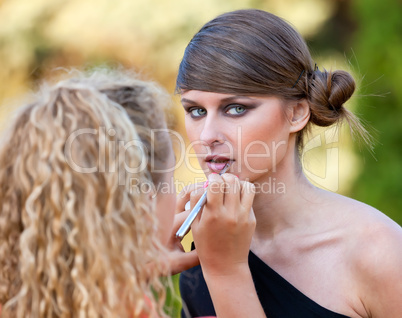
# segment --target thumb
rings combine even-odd
[[[188,210],[186,211],[180,212],[175,214],[174,219],[173,228],[172,230],[175,234],[177,231],[183,223],[190,213],[192,211]]]
[[[185,206],[188,201],[190,201],[191,193],[195,190],[202,188],[204,183],[196,183],[187,186],[178,194],[176,202],[176,213],[181,212],[185,210]]]
[[[181,272],[191,268],[200,264],[196,249],[192,251],[186,253],[182,252],[175,250],[177,251],[170,251],[168,257],[170,265],[171,275],[174,275]]]

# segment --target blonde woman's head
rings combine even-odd
[[[142,312],[161,310],[164,295],[163,288],[158,279],[162,266],[159,261],[164,250],[156,234],[158,230],[154,195],[140,188],[163,180],[163,174],[153,173],[156,168],[163,168],[172,151],[169,138],[164,134],[155,139],[151,129],[165,129],[162,105],[166,105],[168,100],[159,87],[122,73],[96,72],[89,76],[79,75],[42,89],[33,103],[22,108],[0,144],[0,302],[3,306],[2,317],[134,317]],[[149,270],[147,263],[152,261],[156,266]]]

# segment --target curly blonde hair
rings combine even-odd
[[[1,141],[0,152],[0,302],[3,306],[1,317],[139,317],[145,313],[147,317],[163,316],[164,288],[159,279],[160,272],[167,270],[161,262],[166,251],[157,238],[157,219],[154,212],[155,202],[150,194],[134,190],[142,184],[160,181],[160,176],[152,173],[153,165],[163,165],[168,147],[162,138],[152,140],[151,129],[165,127],[162,106],[168,103],[168,99],[157,85],[142,81],[121,72],[95,72],[90,75],[80,75],[42,89],[35,102],[22,108]],[[126,146],[132,141],[139,141],[142,146]],[[140,169],[145,160],[146,168]],[[157,160],[149,160],[152,154]],[[133,178],[140,182],[131,183]]]

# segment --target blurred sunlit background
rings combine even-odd
[[[0,131],[4,127],[20,96],[35,89],[41,80],[53,77],[71,67],[88,68],[104,65],[111,67],[119,65],[141,72],[143,78],[158,81],[173,95],[177,70],[185,47],[193,35],[205,22],[226,11],[247,8],[256,8],[266,10],[283,17],[299,30],[306,39],[318,66],[327,69],[345,69],[353,74],[358,84],[358,90],[347,106],[362,118],[376,141],[373,151],[357,140],[352,139],[347,129],[336,129],[315,130],[308,142],[302,160],[307,176],[318,186],[347,195],[371,205],[384,212],[398,223],[402,223],[402,1],[394,0],[167,0],[0,0],[0,123]],[[178,189],[191,182],[203,180],[202,173],[195,174],[183,164],[178,167],[175,175]],[[174,99],[175,130],[185,138],[183,115],[177,95]],[[192,161],[193,168],[198,166]]]

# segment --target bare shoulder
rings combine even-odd
[[[401,226],[387,216],[382,212],[366,204],[347,197],[335,194],[333,207],[338,210],[338,215],[341,220],[340,223],[345,227],[345,234],[349,240],[349,245],[353,254],[353,258],[359,261],[375,261],[371,264],[376,264],[375,260],[380,255],[391,253],[394,255],[400,254],[402,258],[402,230]],[[387,257],[384,261],[391,258]]]
[[[345,234],[348,238],[347,250],[347,261],[359,287],[360,293],[360,298],[370,317],[402,317],[402,306],[399,301],[402,294],[402,228],[395,222],[380,211],[370,206],[358,201],[340,196],[336,200],[342,210],[343,217],[347,222]]]
[[[395,222],[383,213],[374,208],[359,202],[355,201],[354,206],[355,210],[353,218],[360,223],[355,228],[354,238],[356,244],[353,250],[355,254],[355,259],[361,270],[365,268],[369,271],[378,271],[383,272],[387,266],[391,267],[397,265],[399,269],[402,269],[402,228]]]
[[[340,209],[342,209],[345,218],[351,227],[353,225],[356,242],[361,243],[365,242],[367,247],[367,251],[371,251],[377,248],[382,249],[388,249],[398,243],[401,248],[402,238],[402,227],[382,212],[364,203],[343,196],[339,196],[338,199]],[[363,253],[366,249],[361,249]]]

